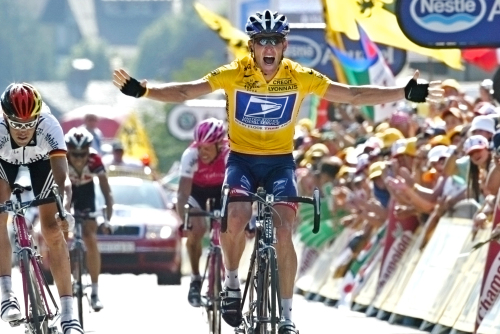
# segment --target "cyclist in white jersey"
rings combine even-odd
[[[68,166],[66,158],[66,147],[61,126],[45,104],[37,90],[31,84],[10,84],[0,97],[3,116],[0,121],[0,204],[11,198],[11,186],[15,182],[20,165],[27,166],[30,172],[31,184],[34,195],[43,198],[49,196],[51,186],[56,183],[64,196],[65,207],[68,208],[68,202],[71,198],[71,186],[68,176]],[[73,218],[68,212],[65,222],[59,219],[55,202],[39,206],[39,211],[42,234],[51,254],[50,267],[60,296],[61,310],[61,326],[64,334],[84,333],[81,327],[73,315],[73,303],[70,268],[68,248],[61,229],[68,230],[75,223]],[[12,250],[7,232],[7,224],[8,213],[0,214],[0,261],[1,317],[5,322],[22,319],[19,304],[12,290],[11,277],[11,258]]]
[[[216,200],[211,209],[220,209],[221,190],[224,179],[226,163],[228,157],[229,149],[224,138],[226,133],[222,121],[210,118],[199,123],[194,132],[194,141],[184,152],[181,159],[179,189],[177,195],[177,211],[182,220],[184,216],[184,207],[186,203],[193,208],[205,210],[207,200],[212,199]],[[194,307],[199,307],[201,303],[201,287],[202,279],[199,269],[199,262],[202,250],[202,239],[206,231],[203,217],[191,217],[190,222],[192,227],[188,234],[186,244],[192,271],[191,283],[188,295],[188,301]]]

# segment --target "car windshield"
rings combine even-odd
[[[127,205],[136,207],[162,209],[167,209],[166,205],[158,187],[157,188],[153,182],[140,180],[140,182],[122,183],[118,183],[110,182],[110,184],[115,204]]]

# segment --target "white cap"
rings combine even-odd
[[[469,131],[471,132],[475,130],[483,130],[492,134],[496,133],[495,132],[495,124],[494,120],[490,117],[485,115],[480,115],[482,116],[476,116],[472,121],[471,126]]]
[[[407,145],[407,139],[405,138],[401,139],[399,139],[394,142],[391,147],[391,156],[393,157],[397,155],[397,152],[399,148],[404,147]]]
[[[478,110],[478,112],[480,115],[484,115],[497,114],[497,111],[494,105],[489,103],[485,103],[485,104],[481,106]]]
[[[428,155],[427,153],[428,162],[437,162],[440,158],[449,156],[448,147],[444,145],[438,145],[429,150]]]
[[[368,154],[364,153],[364,154],[359,155],[357,161],[357,167],[356,165],[357,172],[361,171],[363,169],[368,166],[369,166],[370,163]]]
[[[480,135],[475,135],[471,136],[465,141],[463,149],[466,154],[470,154],[472,151],[480,149],[486,149],[489,147],[489,143],[487,139],[484,136]]]

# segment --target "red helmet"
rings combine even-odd
[[[15,83],[8,86],[0,97],[1,105],[4,113],[9,117],[14,117],[23,120],[28,120],[40,114],[42,107],[42,99],[40,94],[32,85],[25,83],[17,84]]]

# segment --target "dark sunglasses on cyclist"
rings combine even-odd
[[[275,46],[283,41],[283,38],[279,37],[263,37],[259,38],[256,38],[255,41],[262,46],[265,46],[269,44]]]
[[[28,122],[20,122],[14,121],[10,119],[7,116],[7,120],[9,125],[12,129],[19,130],[28,129],[32,129],[37,126],[38,120],[38,116],[35,120]]]
[[[87,156],[89,154],[86,152],[70,152],[70,155],[75,158],[83,158]]]

